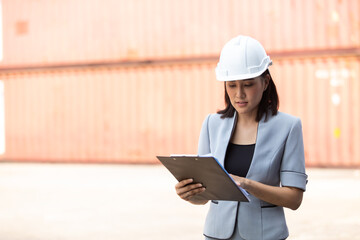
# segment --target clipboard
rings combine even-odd
[[[236,201],[249,202],[250,200],[246,191],[238,186],[219,162],[213,156],[195,156],[173,155],[171,156],[156,156],[159,160],[171,173],[178,181],[191,178],[194,179],[194,183],[202,183],[206,190],[198,195],[194,196],[194,199],[199,200],[221,200]]]

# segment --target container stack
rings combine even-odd
[[[356,0],[338,1],[334,0],[276,1],[248,0],[202,1],[178,0],[174,1],[160,0],[105,0],[45,1],[2,0],[2,46],[0,66],[0,85],[3,89],[0,99],[0,151],[0,161],[43,162],[158,163],[155,156],[173,153],[196,153],[198,137],[202,122],[206,115],[223,107],[223,84],[216,81],[214,71],[222,46],[231,38],[240,34],[252,36],[261,42],[274,62],[270,70],[280,95],[280,110],[301,117],[303,125],[306,161],[307,166],[326,167],[349,167],[360,166],[360,37],[360,2]]]

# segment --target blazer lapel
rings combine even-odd
[[[264,145],[265,147],[264,134],[266,129],[266,125],[264,121],[264,117],[262,117],[262,118],[259,122],[257,131],[257,135],[256,139],[255,148],[252,160],[247,174],[246,177],[247,178],[255,180],[261,180],[258,178],[264,174],[264,169],[262,166],[262,160],[265,156],[265,151],[263,151]]]
[[[226,118],[225,121],[229,121],[227,123],[223,125],[224,127],[224,129],[220,130],[224,133],[224,137],[221,138],[221,142],[219,142],[219,150],[218,154],[215,155],[220,156],[222,158],[218,157],[218,161],[220,162],[223,167],[224,165],[224,164],[227,148],[232,136],[233,132],[235,128],[235,124],[237,119],[237,113],[235,113],[233,118]]]

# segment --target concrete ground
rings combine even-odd
[[[59,164],[36,164],[0,163],[0,240],[121,240],[126,239],[145,240],[189,240],[202,239],[202,229],[208,206],[195,206],[183,201],[176,196],[174,189],[175,180],[162,165],[103,165]],[[297,211],[286,210],[290,235],[289,239],[298,240],[349,240],[360,239],[360,170],[308,169],[309,181],[302,205]]]

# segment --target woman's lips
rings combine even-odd
[[[246,106],[248,102],[242,102],[244,101],[240,102],[236,102],[236,106],[237,105],[240,107],[245,107]]]

